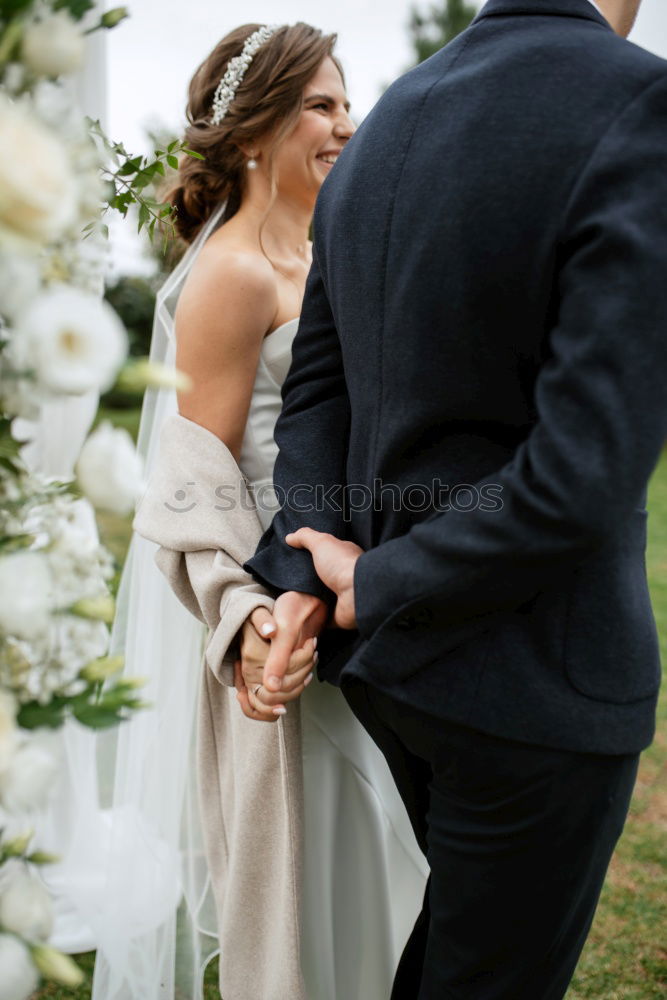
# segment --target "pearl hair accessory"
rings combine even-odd
[[[260,28],[248,37],[239,56],[232,58],[229,62],[225,73],[217,87],[213,100],[213,112],[210,124],[218,125],[222,122],[251,63],[253,58],[259,50],[279,29],[281,25],[268,25]]]

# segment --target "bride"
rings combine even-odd
[[[273,435],[310,261],[309,228],[318,190],[353,132],[341,68],[333,54],[334,39],[305,24],[278,27],[242,26],[225,37],[196,71],[189,89],[187,143],[201,158],[185,157],[171,199],[177,210],[177,227],[191,247],[158,296],[151,356],[175,364],[192,379],[190,392],[146,394],[139,441],[150,475],[119,594],[115,647],[125,649],[127,675],[148,675],[147,699],[154,706],[123,726],[111,753],[109,851],[105,913],[99,916],[94,1000],[200,997],[206,961],[219,952],[219,986],[225,1000],[379,1000],[388,997],[399,956],[421,906],[427,871],[386,763],[335,687],[311,681],[317,654],[310,638],[293,655],[282,704],[271,710],[256,698],[272,630],[272,598],[241,569],[278,506],[271,486],[276,450]]]

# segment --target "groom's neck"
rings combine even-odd
[[[630,33],[635,22],[642,0],[594,0],[617,34],[627,37]]]

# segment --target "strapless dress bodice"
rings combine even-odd
[[[274,430],[282,405],[281,388],[290,367],[293,341],[300,321],[296,318],[282,325],[266,336],[262,344],[247,422],[239,462],[240,467],[248,482],[255,499],[259,516],[264,528],[268,527],[278,507],[273,488],[273,471],[278,449],[275,443]]]

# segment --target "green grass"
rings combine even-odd
[[[655,741],[643,756],[629,818],[613,859],[592,930],[566,1000],[647,1000],[667,996],[667,787],[667,694],[663,688],[658,711],[658,726]],[[667,668],[667,450],[652,479],[649,495],[649,537],[647,565],[653,603],[660,636],[663,665]]]
[[[566,1000],[657,1000],[667,995],[667,940],[663,929],[667,926],[667,692],[663,690],[658,713],[658,731],[653,745],[644,753],[629,818],[612,862],[595,921]],[[649,494],[649,538],[647,564],[653,602],[660,635],[663,663],[667,668],[667,454],[666,450],[651,482]],[[94,952],[77,957],[86,975],[86,982],[76,991],[50,986],[35,994],[32,999],[90,1000]],[[106,516],[100,519],[100,528],[105,541],[121,559],[129,538],[129,520]],[[207,968],[205,1000],[219,1000],[217,985],[217,959]],[[107,417],[131,430],[137,426],[137,414],[133,411],[107,411]]]

